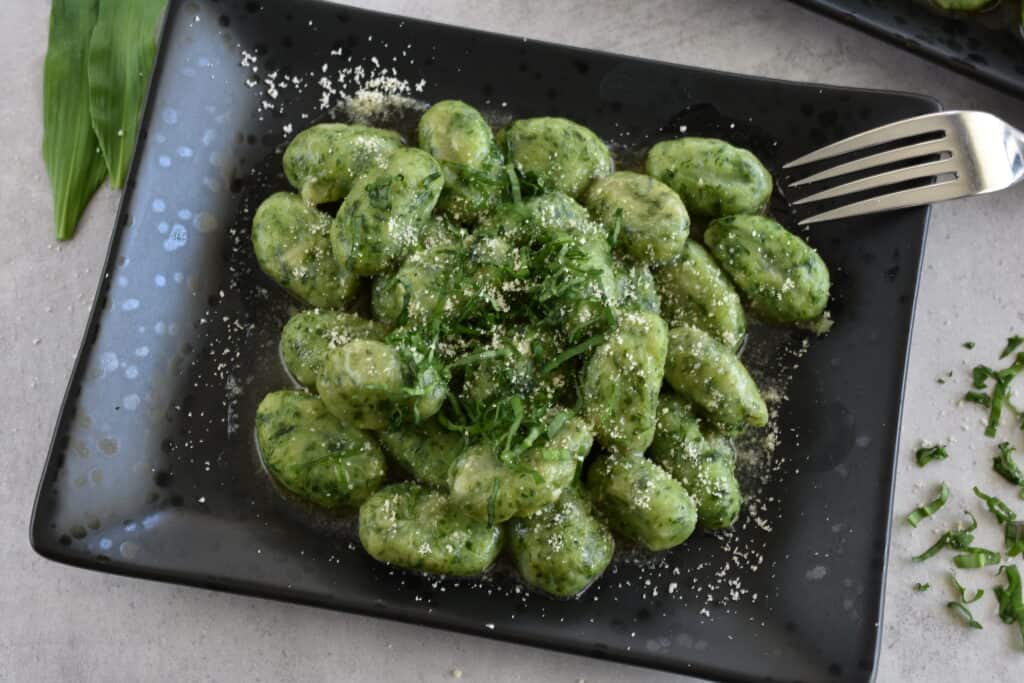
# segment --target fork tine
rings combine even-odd
[[[805,225],[897,209],[919,206],[959,198],[971,194],[966,183],[960,179],[956,179],[921,187],[904,190],[859,201],[803,219],[797,224]]]
[[[949,129],[946,119],[949,112],[938,112],[895,122],[862,132],[826,146],[803,156],[784,165],[786,169],[826,159],[904,138],[931,133],[941,132],[948,133]]]
[[[845,183],[794,201],[792,205],[799,205],[839,197],[861,191],[865,191],[899,183],[914,180],[955,172],[957,168],[955,160],[951,157],[941,160],[907,167],[873,175]]]
[[[891,163],[946,152],[952,152],[951,146],[948,139],[939,139],[919,143],[882,152],[838,165],[794,182],[789,183],[789,187],[796,187],[850,174]]]

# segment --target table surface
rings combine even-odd
[[[7,0],[0,40],[0,68],[8,83],[0,124],[0,139],[8,160],[0,169],[0,203],[8,213],[0,231],[0,340],[2,466],[0,484],[0,681],[307,680],[667,681],[684,679],[641,669],[380,620],[73,569],[36,557],[27,542],[31,506],[51,431],[82,334],[110,234],[119,195],[105,186],[92,202],[74,242],[57,246],[52,237],[50,191],[41,158],[41,82],[49,4],[38,0]],[[1023,186],[1000,194],[937,206],[932,215],[914,331],[902,435],[879,681],[964,681],[984,671],[986,681],[1008,680],[1024,661],[1017,631],[1000,623],[990,587],[1002,582],[991,569],[960,573],[967,586],[986,588],[986,597],[971,607],[985,630],[967,630],[944,605],[953,595],[942,561],[917,565],[906,559],[934,539],[933,528],[911,530],[901,518],[945,478],[955,490],[936,527],[943,527],[967,507],[978,508],[968,489],[974,483],[1012,497],[991,471],[992,442],[983,438],[977,407],[957,405],[971,364],[995,359],[1007,335],[1024,331],[1024,243],[1013,226]],[[984,109],[1024,129],[1024,103],[786,2],[757,0],[525,0],[378,0],[351,4],[499,32],[685,64],[794,80],[922,92],[938,98],[947,108]],[[950,459],[920,471],[910,457],[921,439],[950,440]],[[994,525],[985,520],[977,542],[996,548],[1002,545]],[[917,594],[911,587],[918,581],[931,582],[932,590]],[[943,385],[935,380],[951,369],[955,378]],[[978,343],[972,352],[960,346],[968,338]]]

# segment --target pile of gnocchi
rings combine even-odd
[[[647,153],[645,173],[615,169],[609,148],[592,130],[564,118],[518,119],[495,134],[480,112],[460,101],[441,101],[423,113],[411,147],[395,131],[338,123],[316,124],[294,137],[283,157],[285,175],[296,191],[267,197],[253,217],[252,242],[261,270],[309,307],[289,319],[281,334],[281,358],[300,389],[276,391],[263,398],[256,415],[257,442],[267,471],[282,488],[312,505],[338,512],[358,509],[359,541],[374,559],[413,571],[458,576],[483,574],[503,552],[528,586],[549,596],[567,598],[583,592],[609,566],[617,540],[657,552],[680,545],[696,531],[727,528],[737,520],[742,501],[731,438],[768,422],[766,403],[739,355],[746,335],[747,310],[768,323],[789,324],[820,320],[829,298],[829,273],[818,253],[763,213],[772,190],[772,176],[752,153],[716,139],[689,137],[657,143]],[[333,218],[321,208],[341,202]]]

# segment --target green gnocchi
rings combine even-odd
[[[766,206],[772,190],[772,179],[770,173],[750,151],[735,147],[721,140],[695,137],[687,137],[658,143],[648,153],[646,167],[648,175],[663,182],[679,194],[688,210],[697,215],[710,218],[739,214],[751,214],[759,212]]]
[[[308,305],[326,308],[341,308],[348,304],[355,294],[358,283],[357,277],[335,261],[329,237],[330,217],[308,205],[296,195],[288,193],[276,193],[261,204],[253,218],[252,239],[255,254],[261,268],[265,273],[293,295]]]
[[[323,402],[314,396],[296,391],[278,391],[267,395],[260,403],[256,416],[256,432],[262,460],[271,476],[286,490],[313,504],[330,509],[361,504],[382,483],[386,470],[385,460],[378,446],[368,434],[339,420],[328,412]]]
[[[349,124],[318,124],[296,136],[284,153],[285,178],[301,194],[279,193],[268,198],[254,215],[252,237],[258,264],[275,282],[311,308],[291,315],[281,331],[280,354],[286,370],[306,391],[275,391],[265,397],[256,414],[257,443],[268,474],[289,495],[338,514],[358,506],[358,539],[371,558],[412,571],[458,576],[480,575],[504,552],[526,585],[553,598],[571,598],[595,582],[612,562],[617,539],[655,552],[677,547],[699,529],[723,529],[733,525],[744,507],[731,438],[768,422],[768,407],[741,357],[749,310],[768,323],[801,323],[821,315],[829,298],[828,269],[813,248],[760,213],[771,195],[772,177],[752,154],[721,140],[686,138],[658,143],[647,153],[646,170],[615,170],[610,149],[593,131],[567,119],[547,117],[514,120],[496,134],[482,113],[465,103],[446,99],[425,110],[407,148],[397,132]],[[315,207],[342,201],[333,219]],[[690,215],[708,226],[691,236]]]

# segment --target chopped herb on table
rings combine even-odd
[[[966,623],[966,625],[972,628],[981,630],[983,627],[980,623],[975,620],[971,612],[963,603],[952,601],[947,603],[947,607],[955,611],[962,616]]]
[[[994,590],[999,604],[999,615],[1002,621],[1007,624],[1016,624],[1020,631],[1024,643],[1024,598],[1022,598],[1022,585],[1019,571],[1015,565],[1005,565],[1000,568],[1000,574],[1005,573],[1007,578],[1007,586],[996,586]]]
[[[983,589],[976,590],[974,596],[968,600],[966,596],[966,589],[957,579],[955,575],[951,572],[950,575],[951,582],[952,582],[959,595],[959,601],[966,605],[972,604],[982,598],[985,592]]]
[[[930,589],[930,583],[916,583],[914,586],[914,590],[917,592],[922,592],[926,591]]]
[[[1000,359],[1005,358],[1018,349],[1024,341],[1024,337],[1015,335],[1008,338],[1006,345],[1000,355]]]
[[[961,569],[976,569],[997,564],[1001,562],[1002,558],[1000,553],[983,548],[973,547],[966,547],[964,553],[956,555],[953,559],[954,564]]]
[[[974,532],[977,527],[977,522],[975,517],[969,512],[965,513],[971,518],[971,524],[965,529],[960,529],[956,531],[945,531],[934,544],[922,553],[912,558],[914,562],[919,562],[929,559],[945,548],[964,551],[969,549],[974,540]]]
[[[1015,378],[1024,368],[1024,353],[1018,353],[1013,363],[1008,367],[998,371],[984,365],[976,365],[972,371],[972,385],[975,391],[969,391],[964,397],[965,401],[976,403],[989,408],[989,417],[985,432],[986,436],[995,437],[999,424],[1004,406],[1008,407],[1016,414],[1022,427],[1024,427],[1024,422],[1020,422],[1021,414],[1009,403],[1009,386]],[[987,394],[980,390],[987,389],[989,380],[995,380],[991,394]]]
[[[975,348],[975,342],[973,341],[966,341],[961,345],[965,348],[970,350]]]
[[[915,455],[918,466],[923,467],[929,463],[936,460],[944,460],[949,457],[945,446],[939,445],[932,446],[923,446],[917,449]]]
[[[932,515],[944,506],[948,499],[950,491],[948,486],[944,481],[941,486],[936,498],[924,505],[920,506],[914,510],[908,515],[907,520],[910,525],[915,527],[924,519]]]
[[[1007,442],[998,443],[999,455],[993,459],[993,469],[1005,479],[1009,482],[1019,486],[1024,484],[1024,475],[1013,459],[1012,455],[1015,449]]]
[[[984,501],[989,509],[1001,524],[1007,523],[1016,519],[1016,513],[1005,503],[997,497],[986,494],[975,486],[973,489],[975,495]]]

